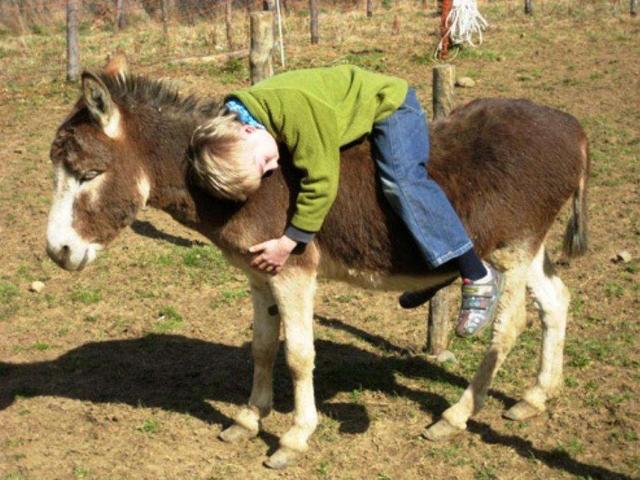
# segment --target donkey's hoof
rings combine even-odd
[[[219,434],[219,438],[225,442],[230,443],[236,443],[253,438],[257,436],[258,432],[250,430],[238,424],[235,424],[230,427],[224,430]]]
[[[425,438],[431,441],[438,442],[445,441],[464,431],[454,426],[445,419],[443,418],[438,421],[425,430],[422,435]]]
[[[266,466],[272,469],[280,470],[292,465],[295,464],[300,457],[301,453],[286,447],[281,447],[265,462],[265,466]]]
[[[511,420],[521,421],[526,420],[542,413],[542,410],[541,410],[525,400],[521,400],[512,407],[507,411],[503,413],[504,418]]]

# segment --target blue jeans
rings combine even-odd
[[[414,90],[410,88],[404,102],[399,109],[386,119],[374,124],[370,138],[372,142],[372,151],[377,164],[383,192],[393,209],[404,222],[417,244],[425,260],[434,268],[470,250],[473,246],[457,214],[443,191],[435,181],[429,177],[426,168],[429,157],[429,137],[426,117]]]

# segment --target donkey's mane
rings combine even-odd
[[[185,96],[180,94],[179,89],[175,82],[164,79],[151,79],[141,75],[122,74],[112,75],[103,73],[98,75],[116,102],[126,106],[137,104],[144,104],[159,110],[169,110],[188,115],[202,115],[206,117],[214,116],[221,107],[221,103],[213,99],[201,98],[193,94]]]

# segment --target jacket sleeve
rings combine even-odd
[[[315,233],[320,229],[337,195],[339,176],[340,149],[336,117],[333,109],[319,99],[303,94],[297,90],[287,90],[279,95],[281,120],[280,131],[282,139],[291,153],[293,165],[303,173],[294,214],[291,220],[291,226],[306,232]]]

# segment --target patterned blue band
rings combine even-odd
[[[264,129],[265,127],[255,119],[242,103],[236,98],[232,98],[225,102],[225,107],[231,112],[237,113],[238,120],[244,124],[253,126],[256,128]]]

